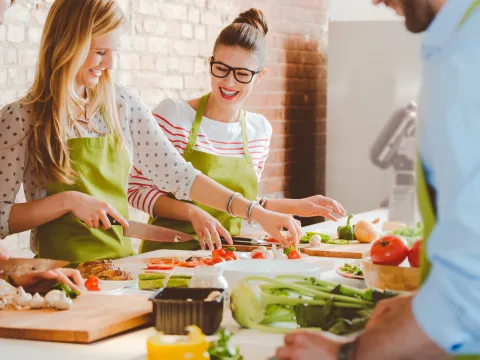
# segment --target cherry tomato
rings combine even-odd
[[[264,253],[260,251],[257,252],[256,252],[252,255],[252,259],[266,259],[266,257]]]
[[[85,282],[85,284],[84,284],[88,291],[100,291],[101,289],[100,279],[94,276],[90,276]]]
[[[222,257],[217,257],[213,259],[213,264],[222,263],[220,262],[225,262],[226,260]]]
[[[273,237],[268,237],[266,241],[268,242],[275,243],[279,243],[281,242],[277,239]]]
[[[213,261],[213,259],[208,259],[208,258],[206,259],[202,259],[201,262],[205,265],[210,266],[214,264]]]
[[[196,260],[192,261],[188,261],[185,263],[185,267],[193,268],[198,266],[202,264],[200,261]]]
[[[216,249],[212,251],[212,258],[221,258],[225,257],[225,251],[222,247],[221,249]]]
[[[422,240],[417,240],[412,246],[408,253],[408,260],[411,267],[420,267],[420,263],[422,248]]]
[[[301,254],[296,250],[291,250],[288,255],[288,259],[301,259]]]
[[[227,250],[226,252],[225,250],[225,255],[224,259],[225,258],[229,257],[233,259],[230,260],[237,260],[237,258],[233,251],[231,251]]]
[[[230,256],[226,256],[223,258],[227,261],[231,261],[236,260],[232,257]]]
[[[408,248],[404,240],[397,236],[391,235],[387,235],[375,241],[372,246],[370,251],[371,259],[374,264],[385,265],[389,265],[398,266],[405,260],[408,255]]]

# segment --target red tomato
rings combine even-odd
[[[216,249],[212,251],[212,258],[221,258],[225,257],[225,251],[222,247],[221,249]]]
[[[213,259],[213,264],[222,263],[220,262],[225,262],[226,260],[222,257],[217,257]]]
[[[408,248],[404,240],[397,236],[391,235],[387,235],[375,241],[372,246],[370,251],[371,259],[374,264],[385,265],[390,265],[397,266],[401,264],[405,259],[408,255]]]
[[[290,251],[288,255],[288,259],[301,259],[301,255],[297,250],[293,250],[291,251]]]
[[[155,270],[170,270],[174,268],[176,266],[173,264],[169,263],[166,263],[162,264],[148,264],[147,267],[148,269]]]
[[[260,251],[257,252],[252,255],[252,259],[266,259],[266,257],[264,253]]]
[[[231,261],[236,260],[232,257],[230,256],[226,256],[223,258],[227,261]]]
[[[227,250],[226,252],[225,250],[225,255],[224,259],[225,258],[229,257],[233,259],[230,260],[237,260],[237,258],[233,251],[231,251]]]
[[[90,276],[85,282],[85,287],[90,291],[99,291],[101,290],[100,279],[94,276]]]
[[[213,261],[213,259],[202,259],[201,262],[205,265],[210,266],[214,264]]]
[[[279,243],[281,242],[277,239],[273,237],[268,237],[266,241],[269,242],[275,243]]]
[[[411,267],[420,267],[421,256],[422,246],[422,240],[420,239],[415,242],[412,246],[408,253],[408,260],[410,264]]]

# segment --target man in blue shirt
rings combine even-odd
[[[467,359],[480,359],[480,355],[465,357],[459,355],[480,354],[480,41],[480,0],[373,0],[374,4],[383,3],[405,16],[406,28],[415,33],[426,31],[422,48],[423,72],[423,85],[419,102],[419,180],[419,203],[422,209],[431,209],[431,214],[423,210],[427,238],[425,272],[425,282],[416,294],[385,301],[378,305],[367,328],[355,342],[341,345],[316,334],[298,332],[285,337],[285,345],[277,350],[277,359],[324,359],[380,360],[413,359],[442,359],[454,356]]]

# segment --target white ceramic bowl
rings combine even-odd
[[[327,270],[331,264],[328,261],[328,266],[320,261],[314,263],[286,260],[244,260],[240,261],[231,261],[219,263],[213,266],[220,267],[231,291],[243,278],[251,276],[262,276],[272,278],[281,275],[299,275],[311,277],[320,277],[321,273]]]

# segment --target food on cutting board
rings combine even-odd
[[[85,288],[89,291],[101,291],[101,286],[100,279],[97,277],[93,276],[89,276],[87,280],[86,280],[84,284]]]
[[[272,244],[271,250],[266,248],[267,247],[261,246],[256,249],[252,250],[251,255],[251,259],[279,260],[294,259],[300,259],[301,255],[299,251],[293,246],[289,248],[284,249],[280,248],[277,248],[276,244]]]
[[[0,310],[5,310],[12,309],[21,310],[36,309],[51,308],[61,310],[68,310],[72,305],[72,299],[76,298],[80,293],[71,289],[68,285],[58,283],[54,285],[52,290],[43,297],[36,292],[33,296],[25,291],[23,287],[16,288],[4,280],[0,278]]]
[[[351,224],[351,221],[353,217],[353,214],[349,214],[348,216],[346,225],[342,226],[338,226],[337,230],[337,234],[339,239],[348,240],[355,240],[354,231],[354,230]]]
[[[139,274],[139,280],[138,285],[139,289],[143,290],[147,290],[158,289],[164,287],[165,278],[169,275],[162,273],[147,273],[143,274]],[[192,276],[187,275],[173,274],[169,278],[166,287],[181,288],[188,288]]]
[[[394,235],[386,235],[379,239],[374,242],[370,250],[370,256],[373,264],[399,266],[407,258],[409,251],[406,241],[398,236]]]
[[[371,222],[364,220],[359,220],[354,226],[354,233],[355,239],[362,243],[370,243],[377,239],[378,238],[378,234],[374,226]]]
[[[183,258],[179,257],[165,258],[149,258],[145,260],[147,264],[147,268],[150,270],[162,270],[166,271],[171,270],[177,266],[182,267],[194,268],[198,266],[205,265],[211,266],[218,263],[228,261],[233,261],[238,259],[234,252],[236,249],[233,247],[225,247],[227,248],[216,249],[212,251],[211,257],[195,257]]]
[[[370,289],[362,290],[353,287],[297,275],[286,275],[273,278],[254,276],[244,278],[241,283],[232,290],[230,304],[233,316],[237,323],[243,327],[274,333],[287,333],[296,329],[283,327],[279,323],[291,322],[296,323],[298,327],[315,328],[339,335],[346,335],[362,330],[370,317],[376,304],[383,299],[396,296],[394,292],[382,292]]]
[[[123,270],[111,260],[95,260],[82,263],[77,267],[81,274],[84,279],[88,279],[88,277],[93,276],[97,277],[102,280],[119,280],[117,281],[133,280],[133,278],[129,272]]]

